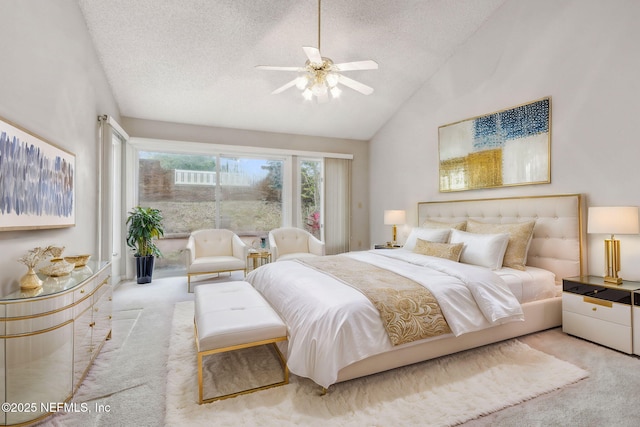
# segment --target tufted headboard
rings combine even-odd
[[[427,220],[451,222],[473,219],[478,221],[496,223],[509,223],[536,220],[527,260],[527,265],[542,268],[554,272],[558,283],[563,278],[587,273],[586,237],[584,224],[585,204],[584,196],[577,194],[570,195],[559,195],[448,201],[418,203],[418,225],[422,224]]]

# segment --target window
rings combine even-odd
[[[332,248],[330,254],[348,251],[349,229],[341,224],[349,221],[349,174],[340,171],[348,171],[352,156],[343,154],[315,153],[290,150],[183,142],[164,141],[141,138],[130,138],[127,147],[128,181],[136,184],[126,186],[127,211],[136,205],[149,206],[160,209],[164,217],[165,237],[157,243],[164,256],[156,260],[155,276],[174,276],[184,274],[184,250],[190,232],[205,228],[225,228],[234,231],[249,245],[257,247],[270,230],[283,226],[295,226],[310,231]],[[326,166],[343,162],[347,169]],[[329,212],[324,209],[325,198]]]
[[[322,231],[323,226],[322,222],[323,218],[322,199],[322,173],[323,165],[321,159],[300,159],[298,170],[299,180],[298,185],[300,190],[299,193],[300,214],[298,218],[298,225],[305,229],[319,239],[323,240]]]
[[[220,157],[221,179],[219,202],[220,217],[217,228],[226,228],[234,231],[250,243],[256,243],[260,237],[265,237],[271,229],[279,227],[283,224],[283,159],[266,159],[227,157]]]
[[[224,228],[234,231],[250,244],[257,242],[272,229],[281,226],[283,215],[282,191],[283,185],[282,173],[284,161],[280,159],[253,158],[191,154],[181,154],[143,151],[139,152],[138,173],[138,205],[158,208],[164,216],[165,237],[157,243],[164,256],[156,260],[156,268],[160,275],[175,275],[184,269],[183,250],[190,233],[195,230],[209,228]]]

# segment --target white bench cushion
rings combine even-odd
[[[195,318],[198,336],[198,348],[200,352],[287,336],[287,328],[283,321],[262,296],[247,282],[236,281],[205,285],[201,285],[195,288]]]
[[[205,273],[219,271],[224,271],[241,270],[246,268],[246,261],[230,256],[217,256],[215,257],[206,257],[196,258],[194,262],[188,267],[188,273]]]

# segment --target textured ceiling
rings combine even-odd
[[[117,102],[123,116],[171,122],[288,133],[369,140],[413,93],[460,47],[505,0],[323,0],[321,11],[321,54],[337,63],[373,59],[380,65],[378,70],[349,72],[345,75],[373,87],[376,91],[367,97],[343,86],[341,97],[326,104],[304,101],[299,90],[293,87],[278,95],[269,94],[296,76],[291,72],[256,70],[255,65],[303,66],[306,60],[302,46],[318,46],[318,0],[79,0],[80,7]]]

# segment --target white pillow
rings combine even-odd
[[[493,234],[478,234],[452,229],[450,239],[450,243],[463,243],[464,247],[460,256],[460,262],[470,264],[481,266],[494,270],[501,268],[506,249],[509,241],[509,233]]]
[[[412,251],[414,250],[418,238],[422,240],[438,243],[446,243],[449,237],[450,229],[446,228],[435,229],[415,227],[413,228],[404,245],[403,248]]]

